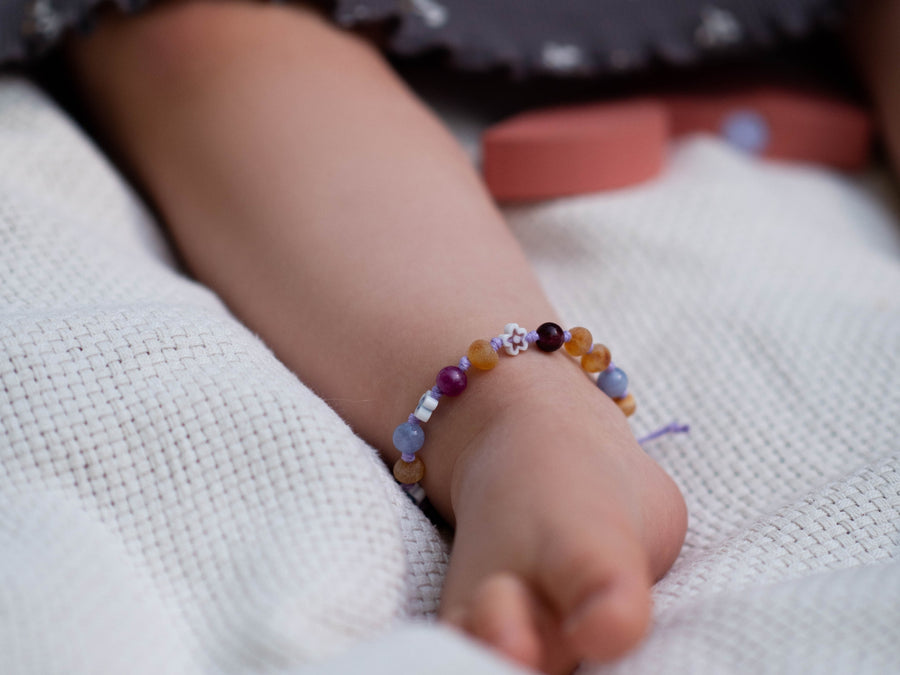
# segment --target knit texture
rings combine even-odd
[[[686,544],[672,571],[657,585],[655,629],[644,647],[607,673],[892,672],[900,661],[900,383],[900,226],[865,185],[814,167],[761,162],[739,154],[712,139],[694,138],[676,148],[661,179],[631,190],[562,200],[509,213],[513,226],[564,318],[595,328],[628,373],[639,407],[632,424],[639,436],[674,418],[691,424],[691,434],[656,441],[645,448],[674,478],[685,495],[690,515]]]
[[[366,639],[396,640],[396,627],[435,611],[448,550],[434,529],[396,488],[378,456],[207,291],[180,272],[146,209],[93,145],[36,88],[8,77],[0,83],[0,649],[3,673],[185,673],[360,672],[388,672],[394,650],[346,651]],[[639,435],[673,419],[691,423],[691,434],[658,440],[645,449],[677,479],[692,513],[686,545],[672,572],[657,586],[656,626],[645,645],[617,665],[585,668],[586,672],[659,673],[890,672],[900,660],[900,264],[899,224],[868,187],[820,169],[758,162],[709,139],[693,139],[676,147],[664,176],[641,187],[508,210],[509,221],[569,325],[587,325],[608,345],[630,377],[639,408],[632,425]],[[435,639],[433,659],[459,657],[459,641]],[[507,667],[480,659],[470,672],[498,675]]]
[[[27,83],[5,78],[0,85],[0,381],[0,647],[4,673],[267,672],[284,665],[321,659],[409,617],[434,613],[447,551],[431,525],[398,489],[374,451],[352,433],[339,417],[287,370],[257,338],[231,317],[216,297],[174,269],[156,227],[128,187],[73,124]]]

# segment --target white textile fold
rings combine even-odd
[[[5,77],[0,85],[0,671],[14,675],[54,673],[236,673],[367,672],[403,663],[401,625],[434,614],[446,560],[446,543],[395,486],[373,451],[230,315],[214,295],[179,272],[147,210],[93,145],[40,91],[21,79]],[[896,218],[863,185],[825,170],[760,162],[737,154],[712,139],[692,139],[675,148],[665,175],[641,187],[508,210],[509,220],[564,317],[601,335],[629,374],[639,407],[633,423],[638,435],[676,418],[691,425],[691,434],[657,441],[646,448],[677,480],[691,509],[690,530],[682,556],[657,589],[657,624],[644,646],[618,664],[586,667],[587,672],[658,673],[890,672],[900,661],[900,234]],[[435,657],[477,660],[480,674],[509,672],[508,667],[429,627]],[[373,650],[351,648],[374,639]]]

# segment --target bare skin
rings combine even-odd
[[[397,457],[390,436],[443,366],[454,362],[474,338],[495,336],[508,320],[532,328],[556,316],[526,260],[457,144],[365,41],[338,31],[311,12],[294,6],[201,1],[166,4],[131,18],[109,16],[93,34],[68,44],[68,64],[92,110],[95,127],[159,209],[192,273],[219,293],[239,317],[266,340],[278,356],[391,462]],[[566,356],[527,352],[485,374],[474,374],[464,397],[445,399],[427,428],[425,487],[437,508],[457,529],[441,615],[521,663],[552,673],[567,673],[581,658],[611,660],[635,646],[650,627],[650,585],[667,571],[680,549],[686,526],[685,504],[672,480],[638,447],[623,415]]]

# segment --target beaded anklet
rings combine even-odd
[[[498,364],[501,347],[509,356],[516,356],[534,343],[542,352],[553,352],[563,347],[569,355],[580,359],[582,369],[589,373],[599,373],[596,382],[598,388],[611,398],[627,417],[632,415],[636,408],[635,398],[628,391],[628,379],[625,373],[613,364],[609,349],[600,343],[593,343],[593,336],[586,328],[578,327],[566,332],[556,323],[548,322],[530,332],[514,323],[507,324],[502,334],[489,340],[482,339],[474,341],[456,366],[447,366],[438,372],[435,385],[422,395],[414,411],[405,422],[397,426],[393,434],[393,444],[402,455],[393,466],[394,477],[416,503],[421,503],[425,495],[419,483],[425,475],[425,463],[415,454],[424,446],[425,434],[421,425],[430,419],[442,396],[457,396],[465,390],[467,385],[466,371],[473,367],[479,370],[491,370]],[[688,430],[670,425],[663,433]]]

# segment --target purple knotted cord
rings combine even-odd
[[[490,339],[490,346],[496,352],[505,347],[507,337],[511,344],[509,353],[515,355],[520,350],[526,349],[527,345],[537,343],[541,340],[537,330],[528,332],[522,337],[520,330],[517,326],[512,335],[503,334]],[[689,432],[689,425],[681,425],[676,421],[637,440],[638,443],[642,445],[668,434],[683,433]],[[424,498],[424,491],[418,483],[402,484],[404,490],[416,504],[420,504]],[[472,364],[468,357],[464,355],[459,359],[458,370],[464,373],[471,368]],[[444,395],[436,383],[428,392],[436,401]],[[402,461],[409,463],[416,461],[416,454],[404,452],[400,455]],[[421,428],[421,420],[413,413],[408,416],[408,424]],[[572,333],[566,329],[562,335],[564,344],[570,342],[573,338]],[[617,367],[611,360],[606,370],[612,371]],[[590,344],[585,354],[591,354],[594,350],[594,345]],[[555,344],[548,352],[556,349],[561,345]],[[624,395],[615,400],[621,401],[627,394],[627,390]],[[457,372],[458,376],[464,379],[465,375]],[[445,370],[454,368],[448,366]]]
[[[690,429],[689,425],[682,425],[675,421],[658,430],[655,431],[641,438],[639,438],[637,442],[642,445],[647,442],[651,441],[668,434],[681,433],[688,433]]]

